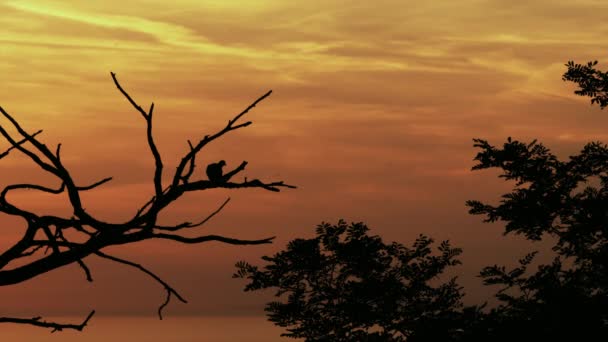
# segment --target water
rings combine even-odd
[[[82,333],[69,330],[50,334],[51,329],[43,329],[31,326],[10,324],[0,324],[0,341],[20,342],[24,341],[45,342],[49,341],[58,342],[70,342],[74,341],[101,342],[143,341],[150,342],[159,341],[187,342],[200,341],[223,342],[237,342],[241,341],[254,342],[277,342],[300,341],[279,336],[284,330],[267,321],[265,317],[250,317],[178,316],[166,317],[161,321],[153,317],[107,316],[94,316]],[[84,318],[80,317],[54,317],[53,320],[64,322],[78,323]]]

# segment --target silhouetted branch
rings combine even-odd
[[[238,167],[231,171],[223,175],[224,182],[228,182],[234,175],[241,171],[245,169],[245,168],[248,163],[247,161],[243,161]]]
[[[152,238],[167,239],[189,244],[196,244],[204,242],[213,241],[217,241],[235,245],[254,245],[271,243],[275,236],[263,239],[255,240],[245,240],[230,238],[225,237],[216,235],[210,235],[195,237],[186,237],[177,235],[161,233],[156,233],[151,235]]]
[[[0,154],[0,159],[1,159],[7,155],[8,155],[10,151],[16,148],[16,146],[14,145],[13,145],[7,149],[7,150]],[[20,145],[27,141],[25,138],[21,140],[15,143],[18,145]],[[32,137],[34,137],[43,131],[41,130],[39,130],[33,134],[32,133]]]
[[[200,226],[204,224],[221,211],[230,200],[230,198],[227,198],[218,209],[217,209],[200,222],[196,223],[185,222],[181,224],[174,226],[155,226],[155,229],[157,229],[165,231],[176,231],[185,228],[192,228]]]
[[[188,302],[174,289],[164,281],[158,276],[144,267],[139,264],[123,259],[108,255],[100,251],[96,251],[95,254],[101,257],[120,263],[128,265],[134,267],[147,274],[154,279],[164,287],[167,292],[167,297],[165,301],[161,305],[158,310],[159,319],[163,320],[162,319],[162,309],[169,303],[171,295],[173,295],[179,299],[183,304]]]
[[[26,149],[20,144],[14,140],[2,126],[0,126],[0,134],[16,149],[23,153],[29,157],[44,170],[56,175],[56,169],[52,166],[47,163],[43,162],[39,157],[32,152]],[[33,141],[33,136],[27,136],[23,139],[29,142]],[[9,114],[0,106],[0,112],[6,116]]]
[[[193,173],[194,172],[195,164],[195,159],[196,155],[193,155],[191,159],[190,157],[189,167],[187,172],[182,178],[183,182],[186,183],[190,180],[189,179]],[[191,152],[194,148],[190,140],[187,141],[190,148],[190,150]]]
[[[84,191],[92,189],[105,183],[113,179],[111,178],[113,177],[108,177],[99,181],[88,186],[81,187],[77,187],[78,190]]]
[[[226,188],[230,189],[245,188],[262,188],[271,191],[276,192],[280,191],[279,187],[293,188],[297,188],[296,186],[285,184],[281,180],[280,182],[264,183],[257,179],[253,179],[255,180],[246,181],[242,183],[225,183],[219,184],[211,182],[207,180],[202,180],[182,185],[183,191],[192,191],[208,189],[213,188]]]
[[[37,251],[43,247],[43,245],[39,245],[34,247],[29,251],[25,252],[23,252],[15,258],[27,257],[32,255],[37,252]]]
[[[239,119],[272,93],[272,89],[260,97],[240,113],[230,120],[225,128],[211,136],[207,135],[196,144],[181,160],[176,170],[173,180],[172,186],[176,188],[181,178],[182,180],[182,174],[186,166],[195,155],[206,145],[210,142],[220,137],[226,133],[233,130],[250,125],[253,122],[249,121],[239,125],[233,126],[235,122]]]
[[[41,317],[26,318],[22,318],[0,317],[0,323],[7,323],[26,324],[45,328],[49,328],[53,329],[52,332],[58,331],[62,331],[64,329],[71,329],[75,330],[82,331],[92,317],[95,313],[95,310],[92,310],[82,323],[77,325],[75,324],[69,324],[53,322],[43,321]]]
[[[86,264],[80,259],[81,260],[77,260],[77,262],[78,264],[85,273],[86,279],[87,281],[91,282],[93,281],[90,270]]]
[[[118,81],[115,74],[112,71],[111,74],[112,78],[116,86],[119,90],[127,99],[133,106],[137,110],[140,112],[146,121],[147,131],[147,139],[149,147],[153,155],[155,163],[154,183],[156,196],[158,199],[162,194],[162,173],[163,165],[160,154],[155,144],[152,133],[152,119],[153,115],[154,103],[152,103],[147,114],[131,97],[121,86]]]
[[[144,111],[143,108],[138,105],[131,97],[122,87],[118,81],[114,72],[110,72],[110,73],[115,85],[119,90],[131,104],[142,116],[144,119],[148,120],[148,118],[149,114]]]
[[[107,177],[86,186],[78,186],[60,159],[61,143],[52,151],[37,138],[41,130],[30,134],[6,111],[0,106],[0,114],[10,122],[20,137],[15,138],[0,124],[0,134],[11,146],[0,155],[0,159],[15,149],[24,154],[45,171],[54,176],[60,186],[55,188],[44,185],[23,183],[6,185],[0,192],[0,212],[23,218],[27,224],[19,240],[0,254],[0,286],[14,285],[61,267],[74,263],[78,264],[85,274],[87,280],[92,281],[91,271],[83,259],[92,254],[137,268],[150,276],[165,287],[168,295],[159,308],[159,316],[162,320],[162,310],[174,295],[182,302],[186,302],[173,288],[149,270],[138,264],[102,253],[102,248],[132,243],[149,239],[162,239],[191,244],[213,241],[238,245],[250,245],[270,243],[274,237],[254,240],[246,240],[213,235],[186,237],[178,234],[179,230],[199,227],[206,223],[223,209],[230,199],[225,200],[221,206],[199,222],[186,222],[172,226],[157,225],[157,218],[163,209],[180,198],[185,192],[198,191],[214,188],[260,188],[271,191],[279,191],[280,187],[296,188],[280,181],[266,183],[256,179],[239,183],[228,183],[229,179],[246,168],[247,162],[243,161],[239,166],[223,175],[225,182],[212,183],[208,180],[189,180],[194,175],[196,156],[208,143],[231,131],[250,125],[251,121],[237,123],[240,119],[261,101],[270,95],[271,91],[267,92],[230,120],[224,128],[213,134],[207,135],[195,144],[188,141],[189,150],[180,160],[170,185],[163,187],[162,182],[163,162],[152,135],[153,102],[147,112],[134,100],[120,84],[115,74],[111,72],[112,80],[120,92],[135,109],[142,115],[146,122],[146,138],[155,162],[155,168],[153,180],[154,195],[139,208],[134,217],[125,222],[110,222],[98,219],[84,209],[80,192],[92,190],[110,181],[113,177]],[[40,215],[8,202],[8,193],[13,190],[35,190],[54,195],[66,194],[73,210],[70,216]],[[52,328],[59,331],[63,328],[82,329],[92,314],[80,325],[65,325],[42,321],[38,318],[28,319],[4,318],[4,322],[23,323]],[[72,229],[71,234],[64,234],[64,230]],[[36,253],[42,249],[45,253]]]
[[[12,190],[21,189],[28,189],[37,190],[45,192],[54,194],[58,194],[64,191],[66,185],[62,183],[59,189],[53,189],[46,187],[38,185],[32,184],[15,184],[6,186],[2,192],[0,196],[5,197],[8,192]]]
[[[137,212],[135,215],[134,219],[135,219],[139,218],[146,209],[155,202],[157,197],[156,196],[152,196]],[[170,188],[170,186],[167,186],[163,191],[162,193],[165,194]]]
[[[603,72],[595,68],[599,61],[595,61],[590,61],[586,64],[578,64],[573,61],[568,61],[566,65],[568,69],[562,76],[562,80],[576,83],[580,87],[574,93],[580,96],[586,96],[591,98],[591,104],[597,103],[600,105],[600,109],[604,109],[608,104],[608,72]]]

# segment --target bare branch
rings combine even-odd
[[[160,230],[167,231],[176,231],[180,230],[184,228],[192,228],[200,226],[204,224],[221,211],[230,200],[230,198],[227,198],[221,205],[221,206],[201,221],[197,223],[184,222],[184,223],[174,226],[155,226],[155,228]]]
[[[58,240],[54,239],[52,242],[55,246],[60,246],[59,241],[60,241],[67,244],[67,246],[74,246],[72,243],[65,238],[60,228],[57,228],[56,232],[56,236]],[[83,271],[84,271],[85,275],[87,281],[91,282],[93,281],[90,270],[87,265],[86,265],[82,259],[75,260]],[[89,232],[84,231],[87,235],[91,235],[87,233]],[[49,238],[49,242],[51,242],[50,239]],[[78,246],[78,244],[75,245],[76,246]]]
[[[211,136],[207,135],[202,139],[183,157],[178,166],[174,175],[172,185],[175,188],[178,184],[180,179],[182,179],[182,174],[186,166],[193,157],[207,144],[228,132],[239,128],[248,126],[251,122],[250,121],[239,125],[233,126],[234,123],[253,108],[260,102],[272,94],[272,89],[265,94],[260,97],[240,113],[230,120],[225,128]]]
[[[45,234],[47,237],[49,242],[49,246],[53,251],[55,253],[60,253],[60,252],[55,235],[53,235],[48,226],[43,226],[42,229]]]
[[[163,165],[160,154],[154,142],[152,134],[152,116],[154,104],[152,103],[147,121],[147,138],[150,149],[154,157],[155,163],[154,183],[156,195],[157,198],[161,197],[163,193],[162,186],[162,175]]]
[[[69,324],[53,322],[43,321],[41,317],[26,318],[22,318],[0,317],[0,323],[9,323],[26,324],[45,328],[49,328],[53,329],[52,332],[61,331],[65,329],[71,329],[79,331],[82,331],[92,317],[95,313],[95,310],[92,310],[82,323],[77,325],[73,324]]]
[[[257,179],[253,179],[255,180],[248,181],[241,183],[242,187],[260,187],[270,191],[278,192],[280,191],[279,187],[283,187],[295,189],[298,187],[292,185],[286,184],[282,181],[269,183],[264,183]]]
[[[56,150],[55,155],[58,160],[60,160],[60,154],[61,144],[60,142],[57,146]]]
[[[15,147],[17,146],[13,145],[10,147],[4,152],[0,154],[0,159],[8,155],[11,150],[17,148]],[[27,138],[25,138],[21,140],[17,142],[16,141],[16,145],[20,145],[27,141]],[[42,130],[39,130],[30,136],[34,137],[42,132]]]
[[[83,191],[89,190],[101,185],[113,179],[111,178],[113,177],[107,177],[97,182],[87,186],[80,187],[76,187],[78,190]]]
[[[154,103],[152,103],[147,114],[131,97],[122,87],[117,80],[115,73],[111,72],[112,79],[119,90],[133,106],[136,109],[140,112],[146,121],[147,129],[147,139],[149,147],[153,155],[155,162],[155,171],[153,180],[157,199],[161,197],[163,192],[162,189],[162,173],[163,165],[160,154],[155,144],[152,133],[152,123]]]
[[[26,257],[30,256],[37,252],[37,251],[43,247],[42,245],[41,245],[33,247],[30,251],[24,252],[23,252],[16,258]]]
[[[134,219],[137,218],[139,218],[146,209],[155,202],[157,198],[156,196],[152,196],[151,199],[146,202],[136,213]],[[162,191],[163,195],[167,193],[170,188],[170,186],[168,186]]]
[[[122,87],[118,81],[116,77],[115,73],[111,72],[110,73],[115,85],[119,90],[131,104],[134,108],[140,112],[140,113],[144,118],[144,119],[148,120],[148,115],[131,97]]]
[[[298,187],[292,185],[286,184],[282,181],[268,183],[264,183],[258,179],[254,179],[240,183],[233,183],[229,182],[220,184],[208,181],[209,180],[202,180],[181,185],[181,188],[185,191],[192,191],[208,189],[213,188],[227,188],[231,189],[242,188],[263,188],[263,189],[275,192],[279,192],[281,187],[292,188],[294,189]]]
[[[26,149],[20,144],[14,140],[2,126],[0,126],[0,133],[13,147],[26,155],[31,159],[38,165],[43,169],[53,174],[57,175],[57,171],[54,167],[47,163],[41,160],[37,155],[30,151]],[[24,140],[32,142],[31,136],[27,136]],[[2,107],[0,107],[0,112],[6,113]]]
[[[259,98],[250,105],[244,110],[235,117],[234,119],[230,120],[226,128],[228,128],[233,124],[241,117],[247,113],[256,106],[256,105],[267,97],[271,95],[272,91],[273,90],[269,90],[268,92]],[[251,122],[247,123],[248,124]]]
[[[86,265],[82,259],[80,259],[76,261],[81,268],[85,273],[86,279],[89,282],[93,282],[93,281],[90,270],[87,265]]]
[[[59,189],[53,189],[39,185],[33,184],[14,184],[6,186],[3,190],[0,196],[5,197],[8,192],[12,190],[21,189],[28,189],[37,190],[49,193],[55,194],[59,194],[63,192],[65,188],[65,184],[63,183],[62,183]]]
[[[229,172],[224,175],[223,176],[224,181],[226,182],[231,179],[234,175],[241,171],[245,169],[245,168],[248,163],[247,161],[243,161],[238,167],[233,170]]]
[[[99,220],[86,212],[81,200],[81,192],[93,189],[110,181],[112,177],[105,178],[86,186],[77,186],[70,173],[61,162],[61,143],[52,151],[36,137],[43,131],[30,134],[7,112],[0,106],[0,114],[10,121],[20,136],[17,140],[0,124],[0,134],[11,146],[0,154],[0,159],[6,156],[14,149],[24,154],[40,167],[58,179],[60,186],[55,188],[29,183],[7,185],[0,192],[0,212],[23,218],[27,224],[21,239],[0,254],[0,286],[15,285],[61,267],[75,263],[83,270],[88,281],[93,281],[90,270],[83,260],[91,254],[133,267],[147,274],[163,286],[166,292],[166,298],[157,310],[161,320],[163,311],[174,295],[181,302],[187,302],[179,293],[158,276],[139,264],[100,252],[105,247],[122,245],[150,239],[172,240],[180,243],[195,244],[213,241],[236,245],[253,245],[271,243],[274,237],[254,240],[247,240],[215,235],[189,237],[180,235],[179,230],[202,226],[223,210],[231,198],[226,199],[219,207],[199,222],[186,222],[172,226],[161,226],[156,223],[161,211],[181,197],[185,192],[219,188],[260,188],[271,191],[277,191],[281,188],[296,188],[280,181],[266,183],[256,179],[239,183],[229,182],[235,175],[244,170],[248,163],[244,161],[235,169],[224,174],[223,179],[217,182],[206,180],[190,181],[195,171],[197,154],[209,143],[229,132],[250,125],[252,121],[238,122],[256,105],[270,95],[272,91],[266,93],[228,121],[225,127],[213,134],[206,135],[195,144],[188,140],[189,151],[180,159],[170,185],[163,187],[162,180],[163,167],[162,159],[153,137],[153,125],[154,102],[146,113],[122,87],[113,71],[111,76],[117,89],[142,116],[146,122],[146,137],[149,148],[154,158],[155,168],[153,180],[154,194],[137,212],[135,216],[126,222],[111,222]],[[21,208],[7,201],[8,193],[13,190],[35,190],[52,194],[67,193],[73,212],[66,217],[50,215],[40,215]],[[49,328],[55,331],[70,329],[82,330],[94,314],[93,310],[80,325],[43,321],[40,317],[28,318],[0,317],[0,323],[17,323]],[[74,228],[69,235],[63,232]],[[44,255],[38,252],[45,249]]]
[[[128,265],[134,267],[147,274],[154,279],[164,287],[167,292],[167,298],[163,304],[162,303],[158,310],[159,319],[163,320],[162,319],[162,309],[167,305],[170,300],[170,296],[173,295],[179,299],[183,304],[188,302],[175,290],[158,276],[152,272],[148,270],[139,264],[123,259],[108,255],[100,251],[96,251],[95,254],[101,257],[120,263]]]
[[[195,159],[196,155],[194,154],[190,160],[189,165],[189,167],[187,172],[182,178],[183,182],[186,183],[190,180],[189,179],[193,173],[195,166]],[[190,151],[194,150],[194,148],[190,140],[187,141],[190,148]]]
[[[160,233],[156,233],[151,235],[152,238],[157,238],[171,240],[183,243],[190,244],[196,244],[204,242],[213,241],[217,241],[229,244],[236,245],[249,245],[268,244],[272,242],[275,238],[274,236],[268,238],[256,240],[246,240],[230,238],[225,237],[216,235],[210,235],[195,237],[187,237],[171,234]]]
[[[55,167],[51,167],[47,169],[48,164],[44,163],[38,158],[39,164],[42,167],[47,171],[52,173],[60,177],[59,170],[64,170],[60,162],[50,150],[43,144],[38,141],[34,136],[27,133],[12,116],[1,107],[0,106],[0,111],[13,125],[17,130],[21,136],[22,136],[35,147],[41,153],[51,161]],[[15,145],[11,138],[9,141],[18,149],[29,155],[34,153],[28,151],[24,149],[19,145]]]

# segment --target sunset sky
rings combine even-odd
[[[600,60],[599,68],[605,69],[608,2],[596,0],[510,1],[488,0],[432,1],[289,1],[269,0],[232,1],[49,1],[0,1],[0,105],[30,131],[45,130],[38,138],[51,147],[62,142],[62,159],[77,181],[85,185],[112,175],[114,180],[83,196],[86,212],[115,223],[130,217],[154,191],[152,181],[154,162],[146,144],[145,122],[114,87],[109,71],[115,72],[123,87],[145,108],[155,102],[154,135],[169,172],[188,150],[187,140],[197,140],[224,127],[227,121],[271,88],[274,93],[247,115],[254,125],[234,132],[205,148],[199,157],[197,178],[204,178],[204,165],[224,158],[231,169],[247,159],[247,169],[240,175],[270,181],[281,180],[299,187],[274,193],[258,189],[232,191],[212,190],[188,195],[172,205],[161,219],[164,224],[204,218],[230,196],[229,206],[198,232],[250,239],[278,236],[272,245],[233,246],[216,243],[186,246],[163,240],[107,249],[108,253],[138,262],[159,274],[190,301],[186,305],[173,301],[164,313],[172,322],[152,320],[165,295],[162,287],[138,271],[94,257],[87,259],[95,282],[88,283],[78,266],[68,266],[19,285],[0,288],[1,316],[71,316],[77,322],[94,308],[100,317],[142,316],[131,330],[142,332],[153,326],[167,335],[186,329],[196,336],[205,336],[204,326],[185,316],[260,317],[270,294],[242,293],[243,281],[231,279],[236,260],[259,263],[259,256],[275,253],[296,237],[313,237],[315,225],[323,221],[362,221],[385,240],[410,244],[421,232],[464,249],[463,264],[456,271],[471,304],[490,298],[476,275],[483,265],[514,262],[533,247],[516,236],[502,237],[502,224],[485,224],[467,213],[465,200],[476,199],[495,203],[511,186],[494,171],[474,172],[472,138],[484,138],[498,146],[509,136],[525,142],[537,138],[562,158],[578,152],[590,140],[608,141],[608,115],[573,93],[574,85],[561,81],[566,61]],[[14,152],[0,161],[1,186],[19,182],[59,185],[28,159]],[[66,200],[31,191],[12,194],[11,200],[39,213],[72,213]],[[0,252],[13,243],[23,231],[23,221],[1,214]],[[108,333],[127,333],[131,328],[92,319]],[[85,340],[93,340],[102,333],[92,325]],[[15,341],[37,328],[19,328]],[[0,336],[14,327],[1,325]],[[281,330],[267,330],[272,338]],[[2,152],[9,146],[4,140],[0,145]]]

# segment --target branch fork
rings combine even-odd
[[[0,135],[11,145],[0,155],[1,159],[16,151],[25,155],[43,170],[57,178],[59,187],[23,183],[7,185],[0,193],[0,212],[20,217],[27,223],[19,241],[4,251],[0,251],[0,286],[14,285],[69,264],[78,264],[88,281],[93,281],[92,272],[83,260],[92,255],[117,263],[132,267],[146,274],[162,286],[166,293],[165,299],[158,308],[158,317],[163,319],[163,311],[173,297],[184,303],[188,302],[177,291],[159,276],[138,263],[102,252],[103,248],[151,239],[171,240],[179,243],[192,244],[214,241],[236,245],[251,245],[271,243],[274,237],[251,240],[213,235],[203,235],[192,237],[180,235],[181,231],[199,228],[208,222],[228,204],[230,198],[226,199],[218,208],[201,220],[193,223],[188,221],[168,226],[158,225],[156,221],[161,211],[182,196],[185,192],[206,190],[219,187],[228,189],[257,188],[277,192],[282,188],[296,188],[281,181],[264,182],[257,179],[237,183],[228,181],[246,168],[248,162],[244,161],[233,170],[225,174],[225,182],[218,184],[205,179],[192,180],[196,168],[195,157],[205,146],[228,133],[250,125],[252,121],[240,122],[241,118],[273,92],[268,91],[239,113],[229,120],[225,127],[213,134],[208,134],[195,143],[188,140],[188,150],[178,163],[169,185],[162,184],[164,165],[153,135],[153,124],[154,102],[146,112],[120,84],[115,73],[110,74],[115,86],[131,105],[145,120],[148,146],[154,160],[154,170],[152,178],[155,193],[145,204],[138,209],[132,218],[124,222],[108,222],[96,218],[85,209],[81,200],[81,193],[92,190],[110,181],[113,177],[106,177],[89,185],[77,185],[70,172],[63,164],[60,157],[61,143],[52,151],[38,139],[43,130],[30,134],[1,106],[0,113],[9,122],[19,135],[15,139],[0,123]],[[7,199],[8,192],[15,191],[33,190],[56,195],[67,194],[74,213],[67,217],[48,215],[40,215],[22,208]],[[50,329],[54,332],[69,329],[82,331],[94,314],[94,310],[79,324],[44,321],[41,317],[25,318],[0,317],[0,323],[26,324]],[[63,234],[64,230],[72,228],[81,237],[76,241],[73,235]]]

